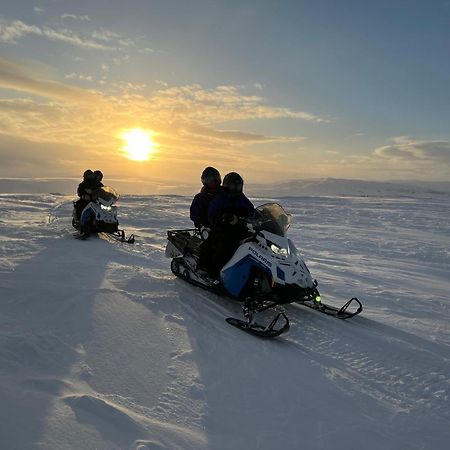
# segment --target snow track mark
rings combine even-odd
[[[385,326],[382,333],[378,330],[375,322],[362,318],[355,319],[354,323],[330,322],[329,318],[313,317],[309,314],[301,321],[300,326],[304,331],[294,331],[289,338],[308,351],[308,355],[322,366],[332,381],[349,390],[355,389],[387,405],[395,411],[411,411],[424,408],[429,414],[450,419],[450,412],[447,401],[450,397],[450,362],[445,356],[429,350],[431,343],[424,341],[424,348],[418,346],[417,337]],[[365,327],[359,327],[359,320]],[[398,337],[401,332],[402,338]]]

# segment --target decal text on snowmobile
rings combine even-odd
[[[257,252],[254,248],[250,247],[249,246],[249,251],[258,259],[260,260],[265,264],[270,267],[272,267],[272,263],[262,255]]]

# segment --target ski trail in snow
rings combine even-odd
[[[312,358],[323,367],[331,381],[345,389],[357,390],[381,402],[396,412],[408,412],[419,410],[437,420],[450,420],[450,412],[448,405],[450,394],[450,368],[449,349],[443,346],[430,344],[425,341],[421,344],[416,337],[384,325],[380,330],[376,322],[362,317],[350,324],[336,324],[325,318],[313,318],[311,313],[297,323],[300,328],[291,333],[287,339],[307,351]],[[296,310],[296,318],[302,313]]]

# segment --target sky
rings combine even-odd
[[[102,169],[106,178],[133,180],[158,180],[172,184],[198,182],[200,171],[209,164],[223,172],[239,171],[246,181],[257,183],[324,177],[381,180],[449,181],[450,173],[450,0],[305,1],[233,0],[170,0],[12,1],[0,0],[0,177],[80,177],[86,168]],[[152,141],[149,160],[135,162],[126,151],[126,133],[138,129]]]

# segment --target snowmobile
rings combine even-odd
[[[83,210],[80,217],[78,217],[75,202],[72,215],[72,226],[80,232],[74,236],[80,239],[85,239],[92,234],[103,233],[121,242],[134,243],[135,239],[133,233],[127,238],[124,230],[119,229],[119,224],[117,216],[117,208],[115,204],[119,198],[119,194],[113,188],[104,186],[96,190],[92,194],[92,199]],[[80,224],[81,218],[86,221],[86,225],[82,228]]]
[[[291,222],[291,218],[278,203],[267,203],[256,208],[254,216],[244,219],[248,230],[248,237],[241,241],[233,256],[221,269],[219,279],[214,279],[205,271],[197,269],[200,247],[204,241],[201,230],[195,229],[169,230],[165,256],[171,258],[171,270],[178,277],[192,284],[203,288],[222,296],[226,296],[243,302],[243,310],[244,320],[230,317],[226,319],[228,323],[254,335],[271,338],[280,335],[289,330],[289,320],[284,311],[278,312],[267,325],[260,324],[257,319],[261,312],[276,309],[283,305],[296,302],[328,315],[341,319],[347,319],[355,316],[362,311],[362,303],[355,297],[349,300],[340,309],[323,303],[317,287],[318,283],[313,279],[309,270],[294,244],[286,235]]]

